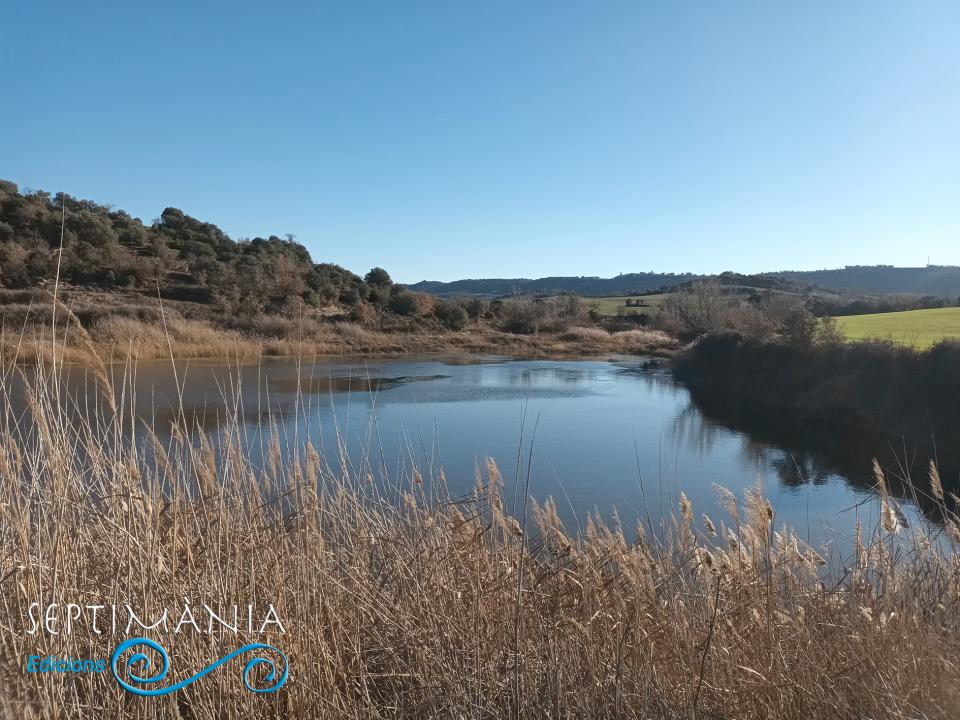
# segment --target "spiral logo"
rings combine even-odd
[[[141,696],[154,697],[170,694],[189,685],[237,657],[247,653],[256,653],[244,666],[242,678],[247,690],[257,693],[273,693],[284,685],[288,676],[288,663],[285,654],[271,645],[255,643],[242,646],[191,676],[175,684],[163,687],[152,687],[163,681],[169,669],[170,661],[167,652],[158,642],[145,638],[133,638],[124,642],[115,649],[111,661],[111,670],[118,683],[127,691]],[[144,646],[151,649],[160,655],[161,667],[150,675],[151,663],[150,659],[142,650],[130,655],[123,664],[122,673],[118,668],[121,656],[129,649]],[[256,687],[251,683],[252,673],[259,666],[266,666],[268,670],[264,680],[268,684],[264,687]],[[277,662],[262,655],[263,651],[276,654],[282,662],[282,670],[278,671]]]

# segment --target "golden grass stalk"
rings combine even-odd
[[[758,488],[742,502],[721,491],[733,525],[710,521],[704,534],[693,524],[694,508],[684,495],[679,516],[662,538],[628,537],[621,526],[591,515],[582,534],[565,529],[552,502],[533,503],[530,522],[509,516],[501,473],[491,460],[473,496],[446,501],[427,472],[417,484],[409,477],[368,478],[309,444],[280,452],[274,427],[265,427],[266,454],[257,453],[234,420],[212,437],[182,427],[171,437],[77,408],[55,408],[50,374],[36,373],[29,416],[15,413],[8,379],[0,389],[0,716],[12,718],[122,717],[229,718],[653,718],[670,717],[803,718],[952,718],[960,705],[960,565],[955,538],[916,548],[899,536],[896,556],[859,535],[849,569],[835,573],[787,527],[773,527],[773,512]],[[136,698],[120,689],[109,673],[42,676],[23,671],[30,654],[108,658],[122,637],[88,632],[26,634],[30,603],[128,604],[147,613],[184,604],[273,603],[287,632],[269,637],[289,657],[290,679],[277,694],[259,695],[244,690],[237,667],[227,666],[169,697]],[[264,640],[242,629],[237,633],[160,635],[171,654],[170,682],[181,679],[243,643]]]

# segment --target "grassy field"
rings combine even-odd
[[[659,306],[666,298],[670,297],[670,293],[635,296],[623,296],[596,298],[588,299],[589,304],[600,314],[606,316],[616,316],[621,309],[628,314],[635,314],[647,312]],[[640,307],[627,307],[625,303],[628,299],[632,301],[639,301],[644,304]]]
[[[960,338],[960,308],[939,308],[934,309],[887,313],[836,317],[838,327],[848,339],[857,340],[872,338],[880,338],[889,339],[921,349],[928,348],[943,338]]]

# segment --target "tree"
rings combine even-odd
[[[467,324],[469,318],[467,310],[459,303],[445,300],[438,301],[434,308],[434,314],[444,325],[453,330],[462,330]]]
[[[375,286],[386,287],[392,285],[392,280],[387,271],[379,267],[375,267],[369,271],[364,278],[364,282]]]
[[[503,328],[509,332],[521,334],[534,334],[538,332],[545,315],[545,308],[544,303],[529,296],[520,296],[503,302],[499,307],[502,318]]]
[[[812,346],[815,337],[817,321],[814,316],[803,308],[795,308],[784,320],[779,332],[781,338],[786,344],[800,348],[806,348]]]
[[[714,280],[694,282],[688,291],[676,293],[663,302],[662,307],[664,313],[674,318],[686,331],[697,335],[720,331],[725,328],[726,317],[729,306],[720,283]]]
[[[406,291],[402,291],[391,295],[388,306],[391,311],[402,316],[412,316],[416,315],[418,306],[417,299],[414,294]]]

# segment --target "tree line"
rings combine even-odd
[[[65,283],[108,290],[125,288],[167,292],[218,303],[231,312],[248,313],[280,312],[298,305],[318,306],[332,301],[353,305],[371,291],[361,277],[337,265],[313,262],[308,251],[291,236],[234,241],[216,225],[193,218],[177,208],[168,207],[149,225],[121,210],[61,193],[53,195],[44,191],[20,192],[16,184],[0,180],[0,287],[29,288],[43,285],[53,277],[59,260],[60,279]]]

